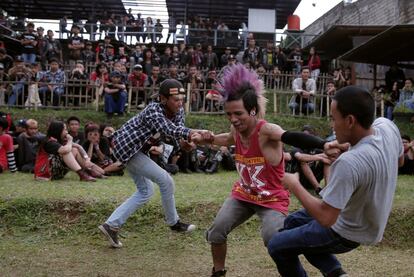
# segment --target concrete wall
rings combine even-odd
[[[305,29],[305,34],[320,34],[324,32],[334,25],[392,25],[399,24],[414,23],[414,0],[359,0],[346,6],[341,2]]]

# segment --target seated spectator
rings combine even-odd
[[[318,149],[309,150],[305,151],[295,147],[292,151],[284,153],[285,160],[287,163],[286,168],[286,172],[293,173],[298,172],[300,177],[301,183],[304,187],[308,189],[312,189],[318,194],[322,189],[320,185],[320,181],[325,178],[325,184],[326,186],[329,176],[329,167],[331,162],[327,156],[322,152]],[[302,130],[303,132],[308,134],[315,135],[313,127],[309,125],[305,125]]]
[[[411,140],[410,136],[404,135],[402,136],[401,136],[403,144],[404,150],[404,165],[399,168],[399,174],[412,175],[414,174],[414,140]]]
[[[169,65],[167,77],[169,79],[174,79],[180,81],[182,84],[182,79],[180,75],[178,74],[178,70],[177,65],[173,62],[172,61]]]
[[[77,62],[71,73],[70,71],[68,82],[68,94],[73,100],[73,104],[76,108],[83,101],[81,100],[87,101],[82,97],[86,96],[86,90],[85,86],[87,82],[88,78],[88,74],[85,71],[84,65],[80,62]]]
[[[82,145],[85,141],[85,136],[83,132],[81,131],[80,130],[81,123],[79,118],[75,116],[70,116],[67,120],[66,122],[68,131],[68,134],[72,136],[72,141],[77,144]]]
[[[35,164],[36,156],[39,148],[40,142],[46,137],[42,134],[38,132],[38,122],[33,119],[28,119],[25,123],[25,131],[20,134],[17,138],[18,147],[17,150],[17,166],[20,171],[28,173],[33,173]]]
[[[21,57],[17,56],[15,60],[14,66],[10,69],[8,73],[9,77],[9,81],[15,82],[12,85],[12,94],[9,96],[8,101],[8,105],[11,106],[21,103],[22,105],[24,101],[24,99],[19,99],[24,90],[24,88],[31,76],[31,70],[27,67],[25,65]]]
[[[7,130],[9,127],[9,123],[5,117],[0,117],[0,173],[8,169],[12,173],[17,171],[16,163],[14,153],[13,139],[12,138],[8,133],[7,135]]]
[[[414,94],[413,79],[411,78],[409,78],[405,80],[405,84],[403,88],[400,90],[400,94],[398,104],[397,102],[397,107],[405,107],[409,109],[414,111]]]
[[[130,57],[129,55],[130,61],[133,65],[140,64],[142,63],[143,59],[143,54],[141,46],[137,43],[136,43],[135,47],[131,53],[130,51]]]
[[[333,80],[336,88],[339,89],[345,86],[345,79],[343,75],[342,68],[336,68],[333,73]]]
[[[31,71],[30,77],[28,85],[28,94],[26,100],[24,104],[26,108],[38,107],[42,106],[42,105],[39,94],[39,82],[43,77],[44,72],[42,71],[41,70],[41,66],[39,63],[35,63],[29,66],[29,67]]]
[[[94,72],[91,73],[90,78],[91,83],[94,87],[95,91],[95,104],[96,104],[98,100],[103,94],[105,85],[109,82],[109,77],[108,68],[106,64],[104,63],[99,63],[96,67]]]
[[[329,108],[332,100],[330,99],[335,95],[336,91],[335,82],[333,81],[328,81],[326,85],[326,91],[324,92],[320,101],[321,112],[321,116],[327,116],[328,114],[327,112],[329,104]]]
[[[96,165],[91,162],[89,157],[87,154],[79,144],[73,143],[73,138],[68,134],[66,126],[63,122],[55,121],[50,123],[48,128],[46,137],[40,145],[35,164],[34,174],[36,180],[54,180],[63,179],[66,174],[71,170],[75,172],[79,175],[81,181],[96,181],[96,178],[102,178],[104,171]]]
[[[157,91],[164,78],[160,73],[160,68],[158,64],[154,64],[152,68],[152,71],[150,75],[148,75],[145,85],[146,88],[150,88],[150,92],[149,93],[150,95],[154,94],[155,91]],[[147,103],[149,98],[150,97],[147,97]]]
[[[13,58],[9,55],[7,54],[7,50],[4,48],[0,48],[0,64],[4,65],[3,66],[3,69],[6,74],[13,65]]]
[[[58,107],[60,104],[60,100],[65,91],[64,85],[65,83],[65,75],[64,71],[60,69],[59,61],[53,58],[50,62],[50,70],[46,71],[41,81],[42,85],[39,89],[39,94],[41,98],[43,105],[47,105],[47,99],[51,99],[53,106]]]
[[[305,67],[301,67],[301,77],[295,79],[292,84],[292,89],[295,94],[292,98],[289,104],[289,108],[296,114],[302,113],[306,114],[314,112],[314,104],[311,100],[312,96],[316,93],[316,85],[315,80],[310,78],[310,73],[309,68]]]
[[[121,81],[121,73],[117,71],[113,71],[110,76],[110,83],[107,83],[104,90],[105,94],[105,112],[107,113],[108,119],[112,117],[115,112],[120,116],[123,116],[124,111],[127,98],[126,86]]]
[[[208,72],[208,73],[206,81],[206,87],[207,91],[205,105],[205,111],[212,112],[216,112],[220,110],[221,109],[221,105],[222,97],[217,87],[217,73],[214,69]]]
[[[101,136],[100,129],[99,125],[93,124],[88,124],[85,128],[85,132],[86,140],[82,145],[84,149],[87,153],[93,163],[97,165],[103,169],[106,175],[119,175],[119,171],[123,171],[123,165],[119,162],[113,162],[111,158],[111,148],[109,140],[105,136]]]
[[[118,54],[115,55],[115,61],[123,65],[127,64],[129,62],[129,58],[126,52],[125,47],[126,46],[120,45],[118,48]]]
[[[170,63],[174,61],[172,56],[171,53],[171,48],[168,46],[167,46],[164,51],[164,54],[160,56],[160,66],[163,67],[167,67]]]

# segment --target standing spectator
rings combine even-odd
[[[161,40],[163,36],[162,34],[163,30],[163,25],[161,23],[160,19],[157,19],[156,24],[154,26],[155,34],[156,38],[156,42],[159,43],[160,39]]]
[[[46,137],[40,145],[35,164],[34,173],[36,180],[54,180],[63,179],[69,170],[76,172],[79,176],[81,181],[96,181],[95,176],[101,179],[103,171],[97,166],[90,161],[90,158],[80,145],[73,142],[73,138],[69,135],[64,123],[59,121],[55,121],[50,123],[48,128]]]
[[[84,48],[84,43],[83,38],[79,35],[80,31],[80,30],[79,26],[73,24],[72,29],[72,35],[69,39],[68,43],[68,47],[70,51],[70,59],[72,62],[76,62],[76,61],[81,59],[81,52]]]
[[[258,66],[262,59],[261,56],[261,52],[259,47],[257,45],[256,47],[256,42],[254,39],[250,39],[248,42],[248,48],[244,51],[243,58],[243,62],[244,64],[249,63],[252,68],[256,68],[256,66]]]
[[[154,25],[153,21],[151,17],[147,17],[146,20],[146,24],[145,22],[146,28],[146,38],[150,39],[153,44],[154,42]],[[145,39],[146,40],[145,38],[143,42],[145,43]]]
[[[275,52],[274,45],[273,41],[268,41],[265,49],[262,49],[262,53],[261,54],[262,58],[261,62],[263,66],[264,66],[267,71],[271,70],[275,64]]]
[[[155,60],[153,56],[153,52],[150,49],[146,48],[143,54],[143,59],[142,64],[141,64],[143,68],[143,72],[148,75],[151,74],[153,66],[154,63],[155,65]]]
[[[385,104],[384,110],[385,108],[386,117],[391,120],[393,120],[393,112],[394,108],[397,103],[399,99],[400,92],[398,88],[398,82],[394,82],[394,84],[391,91],[385,95],[384,100],[384,106]]]
[[[47,37],[44,36],[44,28],[42,27],[38,27],[37,30],[37,39],[36,52],[42,65],[42,69],[45,69],[46,67],[46,61],[47,61],[45,53],[47,49]]]
[[[17,56],[14,65],[8,72],[9,77],[9,81],[15,82],[12,85],[12,94],[9,96],[8,101],[8,105],[12,106],[17,104],[19,103],[23,104],[24,101],[20,101],[19,97],[22,93],[23,91],[25,86],[30,79],[31,75],[31,72],[29,68],[24,65],[23,59],[19,56]]]
[[[189,71],[187,76],[183,79],[184,87],[185,85],[186,89],[189,83],[191,88],[190,93],[190,99],[189,99],[191,106],[191,110],[194,111],[199,111],[199,109],[203,107],[203,103],[204,95],[200,90],[203,86],[203,80],[200,73],[195,65],[193,65],[189,67]]]
[[[134,32],[136,32],[136,38],[138,43],[140,42],[140,38],[142,38],[142,42],[145,43],[146,38],[146,34],[144,32],[145,22],[143,18],[141,18],[141,13],[138,13],[137,15],[137,19],[135,20],[134,27]]]
[[[17,171],[16,163],[14,153],[13,139],[12,138],[9,134],[8,135],[6,130],[7,130],[9,126],[9,124],[6,118],[2,117],[0,117],[0,173],[1,173],[6,170],[9,169],[9,171],[13,173]]]
[[[46,41],[45,50],[43,53],[44,57],[45,60],[49,61],[52,59],[57,59],[61,64],[63,61],[63,56],[62,47],[59,40],[54,39],[54,33],[52,30],[48,30],[47,33],[47,37]]]
[[[215,70],[219,65],[218,57],[217,57],[216,53],[213,52],[213,48],[212,45],[208,45],[207,47],[207,51],[204,55],[204,66],[211,70]]]
[[[164,209],[166,219],[166,223],[170,226],[171,230],[184,233],[193,231],[196,227],[194,225],[181,222],[176,210],[174,194],[174,182],[170,175],[147,156],[141,150],[143,146],[151,137],[157,133],[164,134],[171,137],[174,141],[174,145],[180,145],[180,139],[183,139],[181,143],[182,147],[186,149],[192,148],[191,144],[187,142],[196,131],[184,127],[184,111],[182,107],[184,98],[184,90],[179,82],[174,80],[166,80],[162,84],[159,94],[161,99],[161,103],[153,103],[148,106],[140,113],[132,118],[121,127],[114,135],[114,156],[121,162],[126,165],[126,168],[131,175],[137,187],[137,191],[133,195],[114,211],[104,224],[100,225],[99,228],[108,239],[112,247],[118,248],[122,247],[122,243],[118,240],[118,234],[120,229],[124,224],[130,215],[149,201],[153,194],[153,186],[152,182],[156,182],[160,188],[162,205]]]
[[[345,84],[344,85],[346,86],[353,85],[354,80],[352,70],[350,66],[347,66],[344,71],[344,75],[343,76],[345,80]]]
[[[279,46],[276,46],[275,49],[275,66],[277,66],[280,71],[287,71],[287,60],[286,56],[282,50],[283,49]]]
[[[175,44],[176,42],[176,30],[177,32],[176,24],[177,26],[176,22],[175,13],[173,12],[171,12],[171,14],[168,19],[168,27],[169,25],[167,40],[166,38],[166,43],[168,43],[170,36],[171,35],[172,35],[173,41],[172,43]]]
[[[0,63],[0,106],[1,106],[5,105],[6,101],[5,97],[6,95],[6,89],[7,91],[9,77],[7,73],[5,72],[3,64]]]
[[[18,151],[17,160],[17,164],[20,171],[28,173],[33,173],[35,164],[36,156],[39,148],[40,142],[44,139],[44,135],[40,134],[38,130],[38,122],[33,119],[27,119],[25,126],[25,131],[18,136],[17,139],[18,146],[17,153]]]
[[[395,63],[394,63],[385,74],[385,80],[388,90],[392,90],[392,89],[394,82],[397,82],[398,84],[398,88],[400,89],[404,86],[404,82],[406,78],[403,70],[399,68],[397,64]]]
[[[4,48],[0,48],[0,64],[4,65],[3,66],[4,72],[6,72],[6,74],[13,65],[13,58],[11,56],[7,54],[7,50]]]
[[[301,71],[301,69],[303,62],[301,50],[299,46],[297,45],[296,45],[289,55],[287,59],[288,62],[290,62],[290,67],[293,72],[294,76],[298,76]]]
[[[337,89],[336,89],[334,81],[330,81],[332,80],[328,81],[326,85],[326,89],[323,93],[322,97],[320,101],[321,113],[322,116],[327,116],[328,114],[327,109],[328,111],[328,105],[330,106],[332,100],[331,99],[335,94]]]
[[[55,59],[50,60],[50,70],[46,71],[45,75],[43,76],[42,81],[45,84],[39,88],[39,93],[42,99],[42,104],[46,106],[46,102],[50,95],[51,100],[54,107],[58,107],[60,103],[60,97],[64,94],[65,90],[65,75],[64,71],[60,69],[59,62]]]
[[[312,96],[316,93],[316,85],[315,80],[310,78],[310,73],[309,68],[305,67],[301,67],[301,77],[295,79],[292,83],[292,89],[295,94],[292,98],[289,104],[289,108],[296,114],[302,113],[307,114],[314,112],[314,104],[311,100]]]
[[[311,74],[311,78],[315,80],[316,83],[318,78],[320,71],[321,63],[319,55],[316,52],[316,51],[315,47],[311,47],[309,51],[308,66],[310,70]]]
[[[95,62],[96,56],[95,52],[92,49],[93,46],[91,41],[86,41],[85,44],[85,48],[81,53],[81,59],[86,67],[88,72],[89,68],[90,65]]]
[[[130,100],[134,102],[135,102],[139,108],[143,108],[145,105],[146,100],[146,96],[144,87],[147,80],[147,76],[143,71],[142,67],[140,64],[136,64],[133,69],[133,72],[129,74],[128,79],[129,83],[132,87],[132,92],[135,96]]]
[[[34,31],[34,25],[32,22],[28,22],[26,28],[26,32],[21,35],[20,37],[20,41],[23,47],[22,54],[22,56],[24,63],[31,64],[35,62],[36,60],[36,47],[38,43],[36,34]]]
[[[172,53],[171,55],[173,62],[177,65],[181,64],[180,63],[180,55],[179,50],[177,45],[174,45],[172,49]]]
[[[231,48],[227,46],[225,49],[225,51],[220,58],[220,66],[222,67],[226,66],[228,62],[228,58],[231,54]]]
[[[127,97],[126,86],[121,81],[121,77],[122,77],[121,73],[117,71],[113,71],[110,75],[110,81],[112,82],[106,84],[106,86],[104,90],[105,94],[105,113],[107,114],[108,118],[112,118],[113,114],[116,113],[120,116],[123,116],[124,111]]]
[[[62,17],[59,21],[59,38],[62,39],[64,33],[68,34],[69,32],[69,30],[67,30],[67,17],[66,15]]]
[[[405,80],[404,86],[400,91],[399,99],[398,102],[397,106],[400,107],[405,107],[409,109],[414,111],[414,91],[413,82],[414,82],[412,78],[409,78]]]

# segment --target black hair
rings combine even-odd
[[[60,143],[62,143],[63,142],[61,136],[63,129],[64,131],[65,124],[61,121],[52,121],[49,125],[48,129],[47,130],[47,137],[50,138],[52,137],[56,139]]]
[[[355,86],[347,86],[337,91],[333,98],[337,103],[337,108],[340,113],[344,117],[348,115],[353,115],[361,126],[365,129],[369,129],[374,120],[375,108],[375,103],[373,98],[369,92],[365,89],[361,87]]]
[[[411,140],[410,136],[408,135],[402,135],[401,138],[402,139],[406,140],[410,142]]]
[[[0,126],[3,130],[4,132],[9,126],[9,124],[6,118],[4,117],[0,117]]]
[[[66,123],[69,124],[71,120],[72,121],[78,121],[76,122],[80,123],[80,119],[78,117],[74,116],[70,116],[67,120]]]
[[[246,82],[234,93],[230,94],[229,95],[226,101],[226,102],[233,101],[237,101],[241,99],[242,99],[244,107],[247,111],[249,114],[255,107],[256,111],[256,114],[259,113],[260,108],[259,107],[258,98],[254,88],[250,83]]]

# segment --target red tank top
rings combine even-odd
[[[236,154],[235,158],[236,166],[240,176],[240,180],[236,181],[232,190],[232,197],[239,200],[248,202],[276,210],[284,214],[288,214],[289,198],[289,192],[282,186],[281,181],[284,175],[284,161],[283,157],[278,165],[273,166],[266,161],[259,146],[259,134],[260,128],[267,122],[261,119],[257,124],[256,128],[250,139],[249,148],[245,148],[242,144],[239,132],[235,134],[236,150]]]

